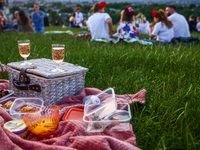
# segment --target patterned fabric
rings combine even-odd
[[[120,22],[120,24],[118,26],[118,37],[121,39],[131,40],[132,38],[139,39],[139,37],[137,31],[138,25],[134,22],[130,23],[126,22]]]
[[[91,88],[84,88],[80,94],[80,95],[68,97],[59,103],[58,104],[60,111],[60,119],[59,124],[57,129],[51,138],[44,139],[38,137],[31,133],[29,135],[26,139],[23,139],[17,135],[11,132],[4,128],[3,129],[3,124],[8,121],[12,120],[12,117],[4,110],[0,106],[0,140],[1,150],[20,150],[25,149],[25,150],[29,149],[48,150],[48,149],[55,150],[112,150],[110,149],[117,150],[140,150],[136,144],[136,138],[131,125],[128,131],[118,132],[120,131],[109,131],[109,129],[105,129],[104,132],[99,133],[99,132],[94,133],[86,131],[86,124],[83,122],[75,120],[71,120],[63,121],[62,119],[64,115],[68,108],[73,107],[79,108],[83,108],[82,100],[85,96],[90,95],[95,95],[101,92],[99,89]],[[146,90],[144,89],[135,94],[125,95],[116,95],[117,101],[119,103],[131,103],[138,102],[144,104],[145,102],[145,98]]]

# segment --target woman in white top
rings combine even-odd
[[[92,9],[93,15],[88,18],[87,25],[89,30],[90,30],[92,37],[92,39],[99,39],[104,38],[108,39],[113,37],[112,32],[112,20],[109,14],[105,13],[104,8],[107,5],[106,2],[95,3]]]
[[[151,39],[166,43],[171,42],[171,40],[174,36],[172,25],[172,22],[168,20],[166,15],[164,11],[161,8],[159,11],[153,10],[152,15],[154,19],[154,20],[156,23],[155,27],[152,22],[150,25],[150,28],[149,35]]]

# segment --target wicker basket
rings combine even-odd
[[[21,62],[8,63],[7,68],[9,75],[9,82],[10,88],[14,91],[16,95],[23,97],[42,97],[45,105],[53,105],[57,103],[64,98],[80,94],[80,91],[84,88],[85,78],[86,73],[89,69],[79,66],[75,65],[65,62],[61,63],[60,69],[61,68],[66,71],[60,74],[51,72],[52,69],[54,69],[56,64],[51,60],[42,58],[43,59],[38,59],[28,60],[28,62],[30,62],[37,68],[33,69],[26,69],[26,75],[29,77],[31,86],[32,85],[39,85],[41,89],[41,93],[33,90],[27,89],[29,90],[23,90],[19,89],[14,85],[13,80],[18,80],[19,78],[20,70],[22,69]]]

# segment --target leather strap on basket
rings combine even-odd
[[[26,69],[22,68],[20,72],[19,79],[20,80],[13,79],[13,84],[17,89],[22,90],[32,90],[37,92],[41,92],[41,88],[40,85],[36,84],[32,85],[28,83],[30,83],[30,78],[26,75],[26,71],[27,67]]]

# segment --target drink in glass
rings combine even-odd
[[[65,53],[65,45],[63,44],[52,44],[52,58],[53,60],[57,65],[56,69],[53,69],[52,72],[62,72],[65,70],[60,69],[59,66],[60,63],[63,62]]]
[[[19,40],[18,42],[18,46],[20,55],[24,58],[24,62],[20,65],[31,65],[31,63],[26,62],[27,58],[30,54],[30,40]]]

